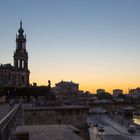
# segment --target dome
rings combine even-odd
[[[19,34],[23,34],[24,32],[25,31],[21,28],[18,30]]]
[[[20,21],[20,26],[19,31],[18,29],[19,34],[23,34],[24,32],[23,28],[22,27],[22,21]]]

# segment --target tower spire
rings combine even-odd
[[[22,20],[20,20],[20,27],[18,31],[19,33],[19,35],[23,35],[24,31],[22,27]]]
[[[20,85],[24,86],[28,86],[29,84],[29,77],[30,71],[28,69],[28,52],[26,50],[26,36],[24,35],[24,31],[22,25],[22,20],[20,20],[20,24],[19,24],[20,26],[18,30],[18,35],[16,35],[16,50],[14,52],[14,66],[16,70],[18,73],[17,77],[14,79],[17,79],[16,83],[19,87]]]

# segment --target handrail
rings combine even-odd
[[[12,116],[10,115],[15,112],[19,105],[19,104],[13,108],[5,117],[0,120],[0,129],[1,127],[1,126],[5,121],[6,120],[10,117],[8,116]]]
[[[15,129],[16,124],[16,120],[18,116],[19,115],[21,110],[22,100],[21,100],[19,104],[14,107],[1,121],[0,119],[0,140],[9,140],[13,129]]]

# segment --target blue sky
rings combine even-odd
[[[87,90],[94,92],[98,88],[103,88],[109,91],[115,88],[120,88],[125,90],[139,86],[140,82],[140,66],[139,62],[140,58],[139,51],[140,53],[140,17],[139,19],[140,11],[140,0],[11,0],[0,0],[0,16],[1,20],[0,25],[0,62],[4,63],[13,62],[13,52],[15,48],[15,38],[19,25],[20,18],[23,20],[23,27],[27,36],[27,49],[29,53],[29,68],[31,72],[31,83],[34,81],[40,84],[47,84],[47,80],[50,79],[53,85],[62,79],[68,81],[72,80],[80,84],[80,89]]]

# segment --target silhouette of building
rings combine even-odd
[[[0,67],[0,86],[13,86],[17,87],[22,86],[29,86],[29,76],[30,72],[28,68],[28,52],[26,50],[26,35],[22,34],[24,33],[24,31],[22,27],[22,21],[20,21],[20,27],[18,31],[18,35],[16,35],[16,50],[14,52],[14,57],[13,55],[14,62],[14,66],[8,63],[9,64],[1,64]]]
[[[140,97],[140,88],[139,87],[135,89],[130,89],[129,92],[129,96],[134,97],[132,98],[136,98]]]
[[[79,90],[79,84],[75,83],[74,83],[71,81],[72,82],[62,81],[60,82],[54,85],[56,85],[56,92],[59,93],[77,93]]]
[[[114,89],[113,92],[113,97],[117,97],[121,94],[123,94],[123,90],[119,89]]]
[[[105,93],[105,90],[103,89],[97,89],[96,94],[100,94]]]

